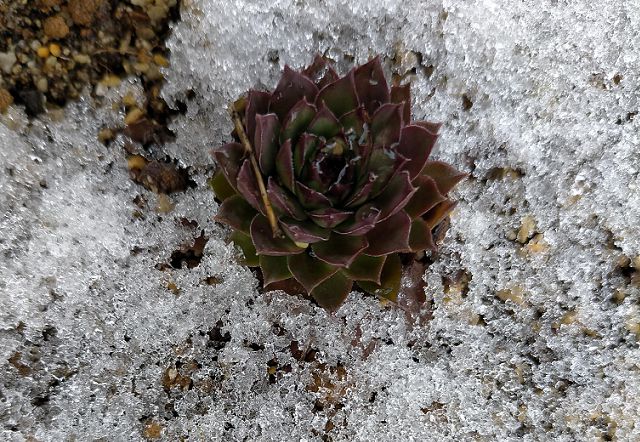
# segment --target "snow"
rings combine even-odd
[[[316,1],[282,0],[270,2],[191,0],[183,2],[182,20],[174,26],[164,95],[169,102],[187,101],[187,112],[171,123],[177,139],[154,152],[158,159],[165,154],[189,167],[197,187],[169,196],[176,207],[168,214],[157,212],[158,197],[129,180],[122,138],[106,147],[97,141],[98,128],[123,118],[109,103],[140,85],[128,81],[97,105],[89,97],[67,107],[62,114],[29,121],[16,106],[0,119],[0,292],[0,363],[4,374],[0,388],[0,437],[4,440],[144,440],[159,431],[162,440],[595,440],[638,441],[640,309],[640,166],[638,100],[640,5],[632,2],[380,1]],[[433,318],[424,325],[412,324],[400,310],[354,293],[334,316],[302,300],[277,293],[259,294],[253,273],[235,262],[236,253],[225,241],[226,230],[211,220],[217,206],[205,182],[216,168],[207,151],[229,139],[227,103],[252,86],[273,87],[285,63],[300,68],[317,52],[328,54],[344,70],[380,52],[388,73],[407,74],[412,80],[415,117],[445,122],[436,155],[472,174],[453,194],[459,202],[441,249],[425,276]],[[161,270],[176,249],[193,243],[203,229],[209,239],[198,267]],[[523,245],[515,239],[521,226],[532,220],[532,239]],[[139,194],[147,202],[140,208],[133,202]],[[182,219],[198,222],[197,229],[183,225]],[[464,111],[463,96],[473,104]]]

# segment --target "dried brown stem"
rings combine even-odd
[[[265,209],[267,218],[271,227],[274,238],[281,237],[282,233],[279,227],[275,213],[268,197],[262,174],[259,167],[253,150],[250,142],[245,132],[240,116],[232,106],[230,111],[236,132],[250,159],[251,163],[258,185],[260,193]]]

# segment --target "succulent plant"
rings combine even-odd
[[[323,307],[334,310],[343,302],[355,284],[363,291],[394,299],[399,291],[401,271],[400,253],[413,253],[435,248],[431,232],[448,214],[455,204],[445,196],[465,175],[446,163],[427,160],[437,139],[440,124],[411,120],[409,85],[388,87],[379,56],[340,77],[325,58],[318,56],[311,65],[299,73],[285,65],[283,76],[273,92],[251,90],[230,107],[235,126],[234,141],[212,151],[220,168],[212,180],[212,186],[221,203],[216,219],[233,229],[231,239],[244,251],[246,265],[260,267],[265,287],[281,281],[296,282]]]

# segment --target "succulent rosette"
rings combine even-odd
[[[216,219],[233,229],[231,239],[243,250],[246,264],[260,267],[265,286],[282,281],[296,282],[322,306],[334,310],[343,302],[355,284],[365,291],[394,299],[400,286],[401,264],[399,253],[413,253],[435,248],[431,232],[448,214],[455,205],[445,196],[465,175],[446,163],[427,160],[438,137],[439,124],[422,121],[411,122],[409,85],[389,87],[378,57],[340,77],[326,59],[317,56],[312,65],[299,73],[285,65],[283,76],[273,92],[251,90],[231,107],[236,127],[233,133],[234,141],[212,151],[220,167],[211,183],[221,203]]]

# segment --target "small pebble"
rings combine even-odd
[[[125,118],[124,123],[127,125],[129,125],[136,122],[137,121],[144,115],[144,111],[136,107],[135,107],[128,112]]]
[[[37,49],[37,55],[41,58],[47,58],[50,54],[50,50],[46,46],[42,46]]]
[[[66,37],[69,33],[69,28],[66,23],[64,19],[61,15],[57,15],[46,19],[43,24],[43,28],[45,35],[51,38],[56,39],[61,39]]]
[[[43,77],[37,81],[36,86],[39,91],[43,92],[43,93],[48,91],[48,82],[47,78]]]
[[[17,60],[16,54],[12,51],[4,53],[0,52],[0,67],[5,73],[10,74],[12,70],[13,66]]]
[[[49,45],[49,50],[52,56],[53,55],[55,57],[59,57],[61,54],[61,48],[58,44],[54,43],[53,43]]]
[[[3,88],[0,88],[0,113],[4,113],[13,102],[13,98],[9,91]]]

